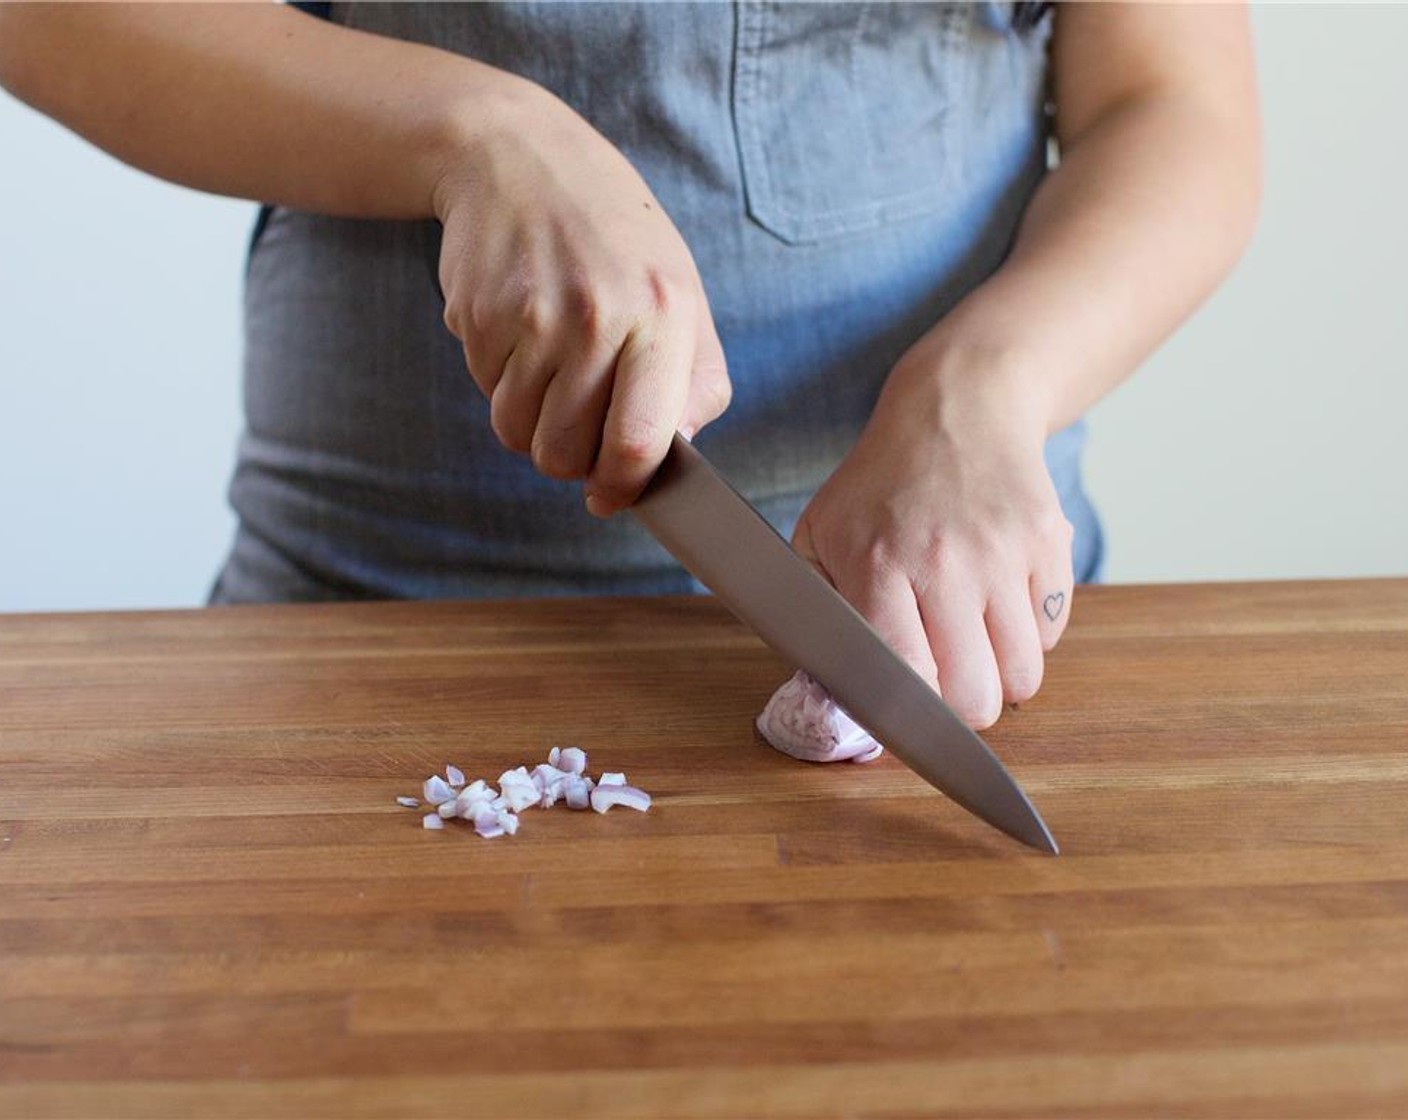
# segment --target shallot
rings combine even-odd
[[[455,793],[443,779],[437,775],[433,775],[424,782],[423,791],[425,801],[436,806],[455,797]]]
[[[500,777],[499,782],[501,796],[510,810],[518,812],[539,802],[542,796],[542,792],[535,783],[525,767],[520,767],[514,770],[504,772]]]
[[[651,802],[650,795],[637,788],[622,784],[610,784],[602,783],[590,792],[590,807],[599,813],[604,813],[614,806],[620,805],[643,812],[649,809]]]
[[[560,752],[560,760],[557,764],[564,770],[572,773],[581,774],[585,772],[588,757],[584,751],[576,747],[567,747]]]
[[[465,783],[465,775],[459,768],[453,765],[448,765],[446,769],[446,777],[449,785],[453,787],[462,787]]]
[[[775,692],[757,719],[757,728],[767,742],[781,752],[805,761],[818,762],[851,761],[861,763],[873,761],[883,753],[883,748],[839,706],[821,684],[800,670]]]
[[[538,805],[543,808],[549,808],[562,797],[568,779],[577,777],[550,764],[539,764],[532,770],[532,780],[539,793]]]
[[[421,804],[417,798],[406,796],[398,796],[395,801],[403,807],[412,808],[416,808]]]
[[[422,819],[422,824],[423,828],[431,830],[439,830],[444,828],[444,821],[437,813],[431,813],[425,815]]]
[[[583,810],[590,807],[590,796],[594,787],[590,779],[583,779],[578,777],[576,781],[570,782],[566,785],[565,798],[568,807],[575,810]]]

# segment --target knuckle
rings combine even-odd
[[[657,267],[651,267],[646,269],[645,280],[646,306],[653,312],[660,315],[668,314],[680,303],[681,286],[678,281],[665,270]]]
[[[525,285],[510,297],[507,308],[507,316],[520,332],[530,334],[543,334],[550,326],[553,318],[550,300],[540,287],[533,285]]]
[[[606,301],[601,293],[588,284],[581,283],[570,286],[566,294],[566,305],[574,328],[579,336],[590,342],[595,342],[603,336],[606,318]]]
[[[721,367],[710,371],[706,379],[706,394],[707,406],[710,411],[710,418],[714,418],[722,414],[730,405],[733,397],[733,389],[731,381]]]
[[[491,400],[490,415],[490,423],[491,429],[504,447],[518,453],[526,453],[530,451],[532,442],[532,430],[512,407],[507,394],[497,391]]]
[[[471,334],[476,337],[483,337],[491,331],[497,317],[494,308],[488,299],[478,296],[467,301],[462,318],[462,325],[467,334]]]
[[[966,549],[957,543],[939,538],[931,538],[917,554],[915,565],[914,583],[925,594],[943,594],[968,593],[974,578],[975,566],[982,555],[981,541],[974,542],[973,548]]]
[[[571,480],[583,477],[586,471],[586,465],[578,448],[571,438],[577,427],[573,425],[548,434],[536,433],[532,441],[531,456],[535,468],[546,477],[562,480]]]
[[[885,534],[869,533],[849,541],[843,537],[838,550],[844,567],[864,573],[871,581],[883,581],[885,577],[902,570],[902,564],[894,554],[891,542]]]
[[[660,442],[657,431],[653,426],[645,423],[638,423],[623,428],[612,441],[609,450],[616,463],[628,470],[635,471],[653,465],[660,453]]]
[[[1039,540],[1053,547],[1069,545],[1074,537],[1074,528],[1059,505],[1054,502],[1044,506],[1034,514],[1031,520],[1034,532]]]
[[[602,496],[619,505],[629,504],[637,495],[664,454],[664,448],[652,427],[642,425],[614,433],[604,443],[593,474],[596,488]]]
[[[442,315],[442,320],[447,330],[459,340],[464,341],[469,337],[469,326],[472,320],[472,314],[466,304],[452,298],[447,298]]]
[[[497,420],[491,416],[491,426],[496,436],[504,447],[509,450],[520,454],[529,452],[531,445],[531,441],[525,437],[521,429],[509,421]]]

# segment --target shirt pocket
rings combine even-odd
[[[968,54],[975,5],[963,4],[897,3],[777,3],[739,2],[734,67],[734,115],[748,216],[786,243],[801,244],[858,232],[931,212],[943,204],[947,187],[962,174]]]

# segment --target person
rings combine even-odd
[[[1240,5],[738,4],[334,4],[317,13],[280,5],[0,5],[0,80],[10,91],[126,162],[176,183],[266,203],[247,264],[245,429],[230,492],[240,529],[211,601],[687,591],[692,583],[623,511],[646,485],[676,429],[690,437],[975,728],[1034,693],[1069,616],[1075,584],[1100,577],[1100,525],[1080,483],[1081,414],[1127,375],[1222,280],[1250,238],[1259,197],[1259,130],[1247,14]]]

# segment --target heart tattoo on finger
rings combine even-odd
[[[1064,591],[1048,595],[1043,602],[1043,612],[1049,620],[1054,622],[1060,615],[1064,607],[1065,597]]]

